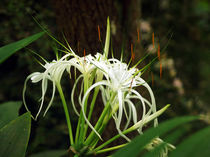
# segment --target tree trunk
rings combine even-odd
[[[83,56],[84,49],[86,50],[87,54],[92,53],[90,54],[94,54],[97,52],[102,51],[102,46],[99,41],[98,32],[98,27],[99,25],[102,44],[105,40],[106,30],[106,25],[107,17],[110,16],[111,25],[116,24],[117,31],[121,32],[121,30],[117,10],[115,6],[114,1],[110,0],[90,0],[86,1],[82,0],[53,0],[55,8],[56,14],[57,24],[61,33],[62,31],[75,52],[81,56]]]

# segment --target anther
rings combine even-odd
[[[98,33],[99,41],[101,42],[100,29],[99,24],[98,26]]]
[[[160,61],[160,45],[158,43],[158,58]]]
[[[132,62],[135,58],[135,54],[133,50],[133,44],[131,42],[131,56]]]

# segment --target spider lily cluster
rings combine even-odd
[[[104,152],[116,149],[124,146],[125,145],[116,146],[109,149],[102,149],[113,141],[120,137],[124,138],[129,142],[130,140],[127,134],[136,130],[141,134],[143,126],[152,120],[155,128],[158,125],[157,118],[160,115],[167,109],[168,105],[160,110],[156,111],[156,102],[152,90],[146,81],[141,76],[141,70],[137,69],[136,66],[131,67],[127,64],[115,58],[108,58],[109,42],[110,31],[109,20],[108,22],[105,46],[103,54],[97,53],[95,56],[89,55],[81,57],[75,54],[71,48],[66,48],[66,53],[62,58],[48,62],[43,65],[44,71],[42,72],[35,72],[28,76],[25,82],[23,92],[23,101],[26,108],[29,112],[25,99],[25,95],[27,83],[30,79],[32,83],[41,82],[42,93],[40,106],[38,112],[34,118],[36,120],[42,110],[45,102],[45,97],[48,87],[48,81],[52,82],[52,96],[44,112],[44,116],[52,105],[56,90],[59,92],[64,109],[68,127],[71,150],[76,156],[81,156],[87,154]],[[71,77],[71,69],[73,68],[81,73],[76,79],[71,92],[71,103],[74,110],[78,117],[78,124],[75,133],[73,133],[71,123],[68,107],[60,82],[63,77],[64,72],[67,72]],[[107,124],[113,118],[117,130],[119,134],[110,139],[99,146],[97,146],[99,140],[103,140],[102,133],[105,131]],[[103,105],[103,110],[95,126],[91,121],[91,117],[93,112],[97,105]],[[149,93],[149,99],[146,99],[137,89],[142,87]],[[98,95],[101,95],[102,100],[102,104],[98,104],[96,100]],[[136,102],[140,102],[142,110],[139,112],[135,103]],[[78,100],[75,100],[75,94],[78,89],[80,90]],[[92,129],[88,135],[88,128]]]

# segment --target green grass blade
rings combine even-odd
[[[40,33],[35,34],[29,37],[23,39],[16,42],[14,42],[10,44],[4,46],[0,48],[0,63],[2,63],[4,61],[13,54],[17,51],[28,45],[39,38],[44,34],[44,32],[40,32]]]
[[[25,155],[26,150],[29,138],[30,132],[31,122],[31,118],[30,113],[26,113],[12,121],[8,124],[4,126],[4,127],[0,129],[0,156],[3,157],[24,157]]]

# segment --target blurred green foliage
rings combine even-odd
[[[15,156],[18,157],[24,157],[27,147],[30,134],[31,124],[31,120],[30,113],[25,113],[7,124],[2,128],[0,130],[0,156],[11,157]]]
[[[14,102],[10,101],[12,102],[7,102],[0,105],[0,128],[1,128],[12,120],[18,117],[19,111],[20,108],[22,103],[20,101]]]
[[[210,48],[208,43],[210,42],[210,31],[209,27],[210,21],[209,15],[210,9],[210,2],[206,0],[196,1],[197,0],[191,1],[190,0],[182,1],[164,0],[162,1],[142,0],[142,18],[148,20],[157,36],[157,40],[161,40],[169,32],[173,34],[165,53],[164,59],[165,59],[173,63],[173,67],[172,69],[168,63],[163,69],[163,75],[162,79],[157,79],[157,80],[153,89],[156,91],[157,100],[158,104],[172,103],[172,109],[169,114],[172,116],[190,114],[204,114],[208,115],[210,110],[208,104],[210,100],[209,96],[210,92],[209,90],[210,84],[209,85],[210,71],[208,70],[210,67]],[[172,76],[171,72],[175,73]],[[180,87],[183,91],[180,92]],[[161,45],[162,48],[165,45]]]

